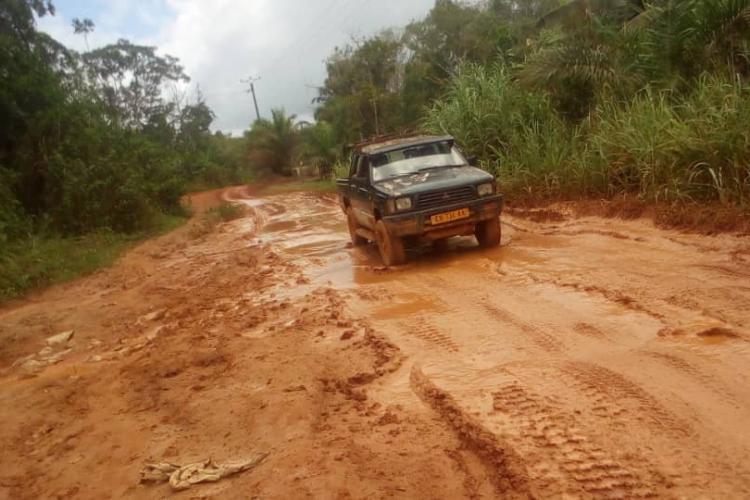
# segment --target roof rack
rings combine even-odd
[[[385,141],[390,140],[413,137],[423,135],[423,132],[419,132],[414,130],[408,130],[399,132],[374,136],[354,144],[347,146],[352,150],[361,148],[368,145]]]

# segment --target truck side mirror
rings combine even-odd
[[[478,160],[477,156],[473,155],[467,157],[467,163],[471,166],[475,166],[475,168],[478,164]]]

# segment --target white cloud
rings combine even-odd
[[[214,128],[237,132],[247,127],[254,118],[252,102],[239,80],[254,75],[263,78],[255,85],[262,115],[269,116],[271,108],[284,107],[288,112],[309,118],[312,113],[311,101],[316,92],[305,85],[320,85],[325,77],[324,61],[332,52],[335,46],[343,46],[354,35],[368,35],[385,28],[403,26],[411,20],[425,16],[435,0],[317,0],[176,0],[133,2],[126,0],[109,1],[101,19],[93,18],[98,28],[88,39],[92,47],[114,42],[123,36],[135,42],[159,45],[162,52],[178,57],[195,84],[199,85],[209,104],[218,115]],[[73,35],[69,24],[72,17],[92,17],[74,12],[60,12],[56,18],[42,20],[41,27],[61,41],[79,50],[84,47],[82,37]]]

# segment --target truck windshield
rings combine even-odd
[[[457,148],[449,142],[435,142],[437,143],[424,144],[373,155],[370,159],[372,167],[372,180],[376,182],[399,176],[416,173],[423,169],[467,164],[466,160]]]

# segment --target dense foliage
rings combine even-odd
[[[240,181],[245,175],[245,141],[211,133],[209,128],[215,116],[198,93],[190,99],[184,89],[188,79],[176,58],[160,55],[154,47],[135,45],[125,40],[83,53],[71,51],[35,28],[35,16],[54,15],[54,6],[50,0],[1,0],[0,5],[0,300],[12,297],[28,289],[67,279],[112,261],[119,252],[138,237],[175,226],[175,214],[181,213],[180,199],[185,190]],[[94,28],[93,21],[75,19],[72,29],[86,37]]]
[[[429,15],[396,34],[393,30],[336,51],[328,62],[328,78],[320,92],[318,117],[330,121],[341,144],[374,134],[419,128],[452,134],[504,182],[506,190],[538,197],[610,196],[629,192],[650,201],[709,200],[745,205],[750,194],[750,0],[614,0],[530,1],[494,0],[481,3],[438,0]]]
[[[291,175],[295,167],[303,167],[298,173],[305,175],[317,174],[320,178],[329,178],[335,163],[339,160],[341,151],[333,126],[329,123],[321,120],[313,124],[297,122],[294,115],[287,115],[284,109],[272,109],[271,119],[262,118],[256,121],[244,135],[248,152],[247,160],[250,167],[259,174],[273,174],[285,176]]]
[[[114,44],[80,54],[66,48],[35,29],[35,16],[55,14],[52,2],[38,0],[3,0],[0,4],[0,144],[0,243],[42,232],[58,234],[81,234],[102,228],[128,232],[149,228],[160,213],[178,213],[180,197],[188,184],[215,184],[238,179],[239,165],[229,139],[209,133],[214,116],[199,94],[193,100],[176,90],[171,98],[165,98],[167,86],[178,89],[188,78],[175,58],[159,55],[154,47],[139,46],[122,39]],[[95,28],[91,20],[75,20],[74,30],[85,35]]]

